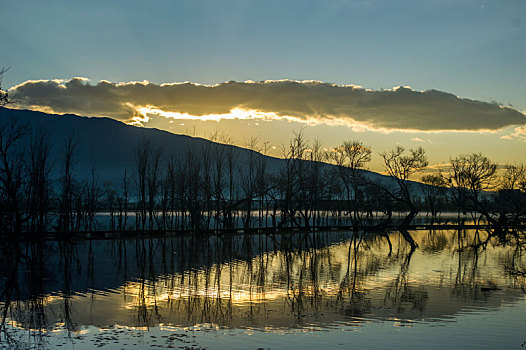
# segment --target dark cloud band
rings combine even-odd
[[[105,116],[128,121],[137,111],[137,106],[154,106],[162,111],[201,116],[209,114],[226,114],[237,108],[275,114],[280,117],[287,116],[299,120],[315,120],[322,123],[331,123],[337,120],[384,129],[405,129],[426,131],[445,130],[495,130],[513,125],[526,124],[526,116],[514,109],[494,104],[462,98],[441,91],[431,90],[420,92],[403,86],[391,90],[373,91],[353,86],[343,86],[319,82],[305,81],[228,82],[212,86],[189,83],[159,85],[146,82],[116,83],[102,81],[93,86],[80,77],[67,81],[48,80],[42,81],[28,81],[10,89],[10,94],[15,95],[21,107],[39,108],[61,113],[74,113],[82,115]]]

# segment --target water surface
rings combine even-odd
[[[365,348],[477,348],[524,348],[526,339],[526,261],[522,236],[492,238],[487,231],[410,231],[420,247],[413,251],[399,233],[384,235],[337,232],[243,235],[219,237],[167,237],[126,239],[3,243],[1,249],[0,299],[3,315],[0,348],[85,349],[204,348],[210,349]]]

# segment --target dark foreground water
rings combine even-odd
[[[264,349],[369,349],[524,349],[526,345],[526,245],[521,238],[511,237],[507,240],[488,237],[487,231],[411,231],[419,246],[414,252],[398,233],[382,236],[344,232],[279,234],[202,238],[182,237],[58,242],[2,243],[0,250],[0,309],[3,319],[0,335],[0,349],[157,349],[161,348]]]

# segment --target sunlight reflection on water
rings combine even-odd
[[[526,337],[523,319],[526,314],[525,277],[520,273],[526,264],[521,245],[505,244],[482,233],[449,231],[411,231],[420,247],[413,252],[397,232],[389,235],[391,251],[386,237],[369,234],[357,235],[347,232],[279,234],[201,238],[183,237],[64,242],[16,243],[22,253],[17,264],[2,259],[1,304],[7,308],[8,322],[2,334],[0,349],[10,349],[15,344],[25,347],[94,349],[201,347],[214,349],[277,348],[301,347],[305,349],[363,347],[386,348],[487,348],[502,347],[519,348]],[[4,256],[11,254],[13,247],[5,246]]]

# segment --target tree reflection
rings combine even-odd
[[[77,332],[82,325],[93,324],[102,327],[121,322],[136,327],[151,327],[163,324],[185,326],[212,324],[221,327],[302,327],[333,322],[362,323],[367,318],[413,320],[440,313],[430,305],[430,298],[438,298],[434,289],[441,288],[449,293],[440,293],[440,297],[468,305],[473,301],[494,299],[490,286],[511,288],[520,292],[526,289],[525,239],[522,231],[504,236],[493,231],[444,231],[410,232],[421,249],[416,249],[404,239],[404,233],[330,232],[244,235],[157,237],[92,241],[4,242],[0,249],[0,297],[2,312],[1,341],[15,343],[12,329],[25,329],[41,335],[60,326],[68,335]],[[440,257],[442,266],[432,267],[419,265],[429,257]],[[429,271],[434,271],[438,283],[426,281]],[[106,307],[114,311],[106,314],[100,310]]]

